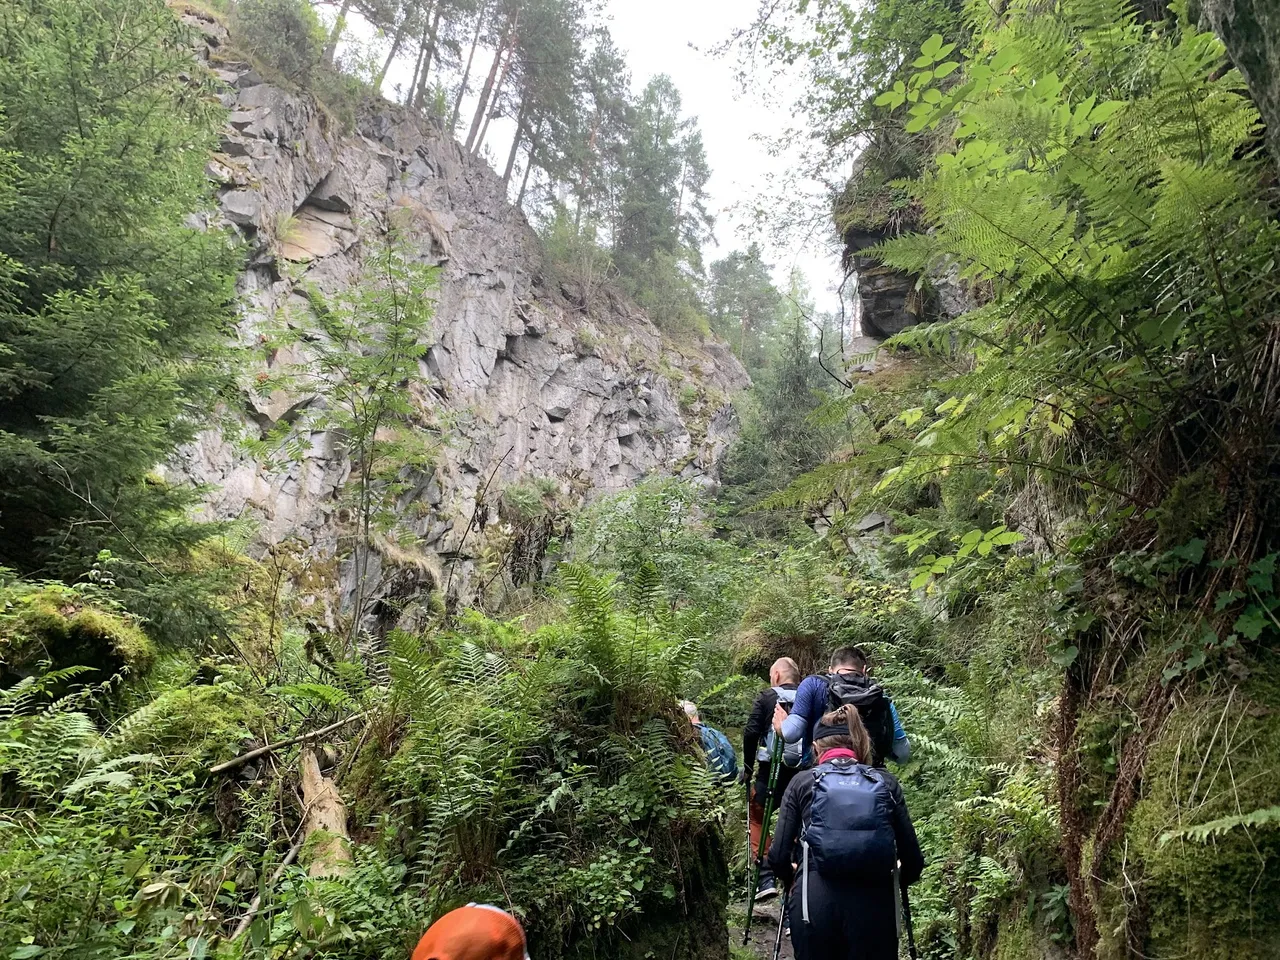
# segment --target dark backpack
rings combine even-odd
[[[828,684],[827,712],[831,712],[848,703],[857,708],[870,737],[875,756],[873,762],[875,766],[884,766],[892,751],[894,739],[894,724],[889,700],[881,687],[865,675],[831,673],[826,676]]]
[[[875,768],[847,759],[838,759],[821,764],[814,772],[814,785],[808,819],[802,833],[806,874],[810,862],[824,878],[850,882],[869,882],[888,881],[897,865],[896,843],[892,820],[894,801],[884,774]]]

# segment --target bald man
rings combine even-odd
[[[749,807],[751,846],[750,857],[754,859],[763,829],[764,808],[770,773],[768,735],[771,729],[775,708],[781,700],[791,703],[803,675],[791,657],[781,657],[773,663],[769,672],[770,685],[757,696],[743,733],[743,751],[744,765],[740,783],[751,783],[753,766],[756,772]],[[783,791],[796,773],[808,764],[802,761],[793,766],[785,764],[780,768],[774,796],[774,810],[778,808]],[[768,900],[777,894],[776,881],[767,867],[762,867],[756,901]]]
[[[412,955],[412,960],[528,960],[525,937],[520,924],[508,913],[490,905],[472,903],[447,913],[432,924],[420,940]]]

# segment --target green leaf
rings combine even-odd
[[[934,76],[939,79],[946,77],[959,68],[960,64],[955,61],[946,61],[934,68]]]
[[[1123,109],[1127,104],[1123,101],[1106,101],[1093,108],[1089,115],[1088,119],[1090,124],[1097,125],[1104,123]]]
[[[1200,538],[1195,538],[1169,551],[1172,557],[1186,561],[1189,565],[1198,565],[1203,559],[1205,551],[1206,541]]]
[[[1065,668],[1070,666],[1078,656],[1079,652],[1079,648],[1075,645],[1071,645],[1051,655],[1053,662]]]
[[[1218,593],[1215,601],[1214,608],[1215,612],[1220,612],[1230,605],[1241,599],[1246,595],[1243,592],[1234,590],[1226,590]]]
[[[1270,593],[1273,589],[1277,563],[1277,555],[1273,553],[1259,559],[1250,564],[1251,576],[1247,579],[1247,584],[1262,593]]]
[[[1267,620],[1264,611],[1256,605],[1251,605],[1245,611],[1234,623],[1233,630],[1251,640],[1257,640],[1266,626]]]
[[[944,43],[944,37],[940,34],[936,33],[931,36],[922,44],[921,51],[923,57],[928,58],[928,62],[932,63],[939,59]]]

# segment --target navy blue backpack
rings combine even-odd
[[[813,771],[814,785],[809,815],[801,836],[803,850],[802,881],[802,900],[804,915],[808,920],[807,876],[811,864],[825,878],[837,881],[871,884],[890,881],[897,866],[896,842],[892,822],[894,800],[882,771],[845,757],[822,763]]]

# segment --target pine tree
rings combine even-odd
[[[754,378],[770,363],[773,354],[772,341],[782,307],[782,296],[770,278],[768,265],[764,263],[759,245],[753,243],[746,251],[735,251],[728,256],[710,265],[706,304],[713,330],[727,341]]]
[[[0,7],[0,146],[11,189],[0,189],[0,476],[0,563],[22,572],[37,571],[72,577],[82,574],[100,549],[111,549],[128,564],[134,586],[155,580],[157,558],[197,534],[176,516],[190,495],[149,475],[203,424],[226,374],[222,361],[237,254],[225,236],[185,225],[211,198],[203,170],[223,113],[193,53],[193,38],[160,0],[16,0]]]

